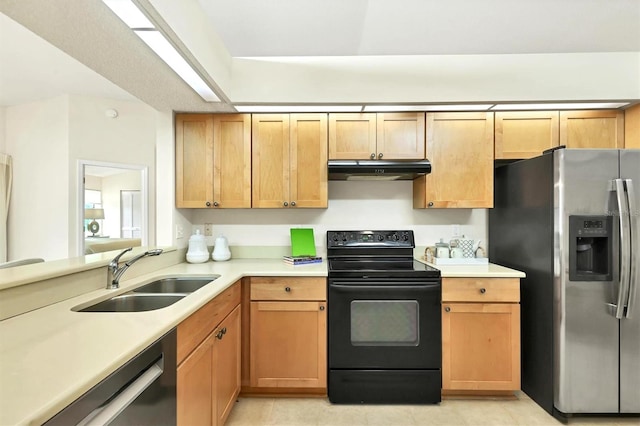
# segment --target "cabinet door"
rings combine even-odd
[[[205,208],[207,202],[211,203],[213,196],[213,116],[204,114],[177,114],[176,119],[176,208]]]
[[[560,111],[560,144],[570,148],[624,148],[624,112],[615,110],[597,110],[595,111]]]
[[[213,127],[213,154],[214,166],[213,207],[220,208],[251,208],[251,116],[247,114],[220,114],[214,116]]]
[[[520,305],[515,303],[495,304],[469,303],[442,303],[442,367],[443,389],[450,390],[520,390]]]
[[[212,385],[213,374],[212,367],[214,334],[212,333],[177,367],[177,425],[211,425],[214,413],[214,391]]]
[[[426,113],[427,128],[426,157],[432,162],[432,172],[424,177],[415,179],[413,188],[414,208],[493,208],[493,129],[493,113]]]
[[[326,387],[326,302],[251,302],[250,349],[250,367],[251,387],[316,388]]]
[[[214,370],[214,380],[216,407],[216,420],[218,425],[223,425],[229,415],[239,393],[240,387],[241,327],[240,312],[241,312],[239,304],[225,319],[220,325],[214,333],[216,336],[216,340],[214,344],[214,357],[215,361]]]
[[[625,110],[624,113],[625,139],[624,144],[625,148],[630,149],[640,149],[640,103],[634,106]]]
[[[495,159],[521,159],[530,158],[541,155],[543,151],[559,146],[559,111],[524,111],[522,112],[495,112]]]
[[[376,158],[377,153],[376,148],[376,113],[333,113],[329,115],[329,159],[369,159]]]
[[[252,204],[253,208],[278,208],[287,207],[289,203],[289,166],[290,162],[289,153],[289,114],[253,114],[252,119]]]
[[[327,146],[327,114],[290,114],[290,197],[290,207],[328,208]]]
[[[377,158],[382,160],[389,159],[425,159],[425,113],[377,113]]]

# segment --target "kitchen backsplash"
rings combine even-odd
[[[447,241],[457,232],[482,241],[482,246],[486,247],[487,233],[487,213],[485,209],[442,209],[424,210],[412,209],[412,181],[383,182],[379,181],[329,181],[329,209],[230,209],[226,210],[200,209],[185,212],[192,225],[191,233],[185,228],[185,239],[198,228],[204,234],[204,224],[213,224],[213,236],[207,237],[207,245],[212,246],[217,236],[221,234],[227,237],[233,253],[234,247],[249,246],[245,250],[236,251],[239,257],[251,257],[250,253],[258,253],[272,246],[276,258],[290,243],[289,231],[291,227],[310,227],[314,229],[315,241],[319,255],[326,256],[326,230],[374,229],[411,229],[415,232],[416,246],[421,247],[432,245],[442,237]]]

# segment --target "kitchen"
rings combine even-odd
[[[149,122],[158,121],[159,130],[142,129],[142,139],[152,145],[158,160],[150,166],[156,182],[151,182],[150,195],[156,199],[151,202],[156,231],[154,242],[159,245],[173,245],[184,248],[193,226],[201,226],[212,221],[216,233],[224,232],[233,246],[249,241],[259,249],[266,246],[279,250],[287,246],[288,230],[293,225],[313,225],[319,237],[328,229],[338,227],[359,228],[363,217],[367,217],[367,225],[375,229],[398,228],[411,228],[417,233],[417,245],[423,247],[435,243],[440,236],[448,239],[455,234],[454,225],[459,225],[460,232],[487,241],[487,212],[483,209],[446,209],[426,212],[412,209],[411,184],[404,182],[380,182],[373,185],[369,182],[329,182],[329,208],[325,210],[288,211],[278,210],[224,210],[216,211],[175,209],[171,191],[162,191],[154,188],[173,188],[173,118],[171,114],[157,112],[141,106],[135,112]],[[52,111],[70,108],[71,136],[79,139],[105,137],[101,145],[113,148],[88,147],[74,141],[74,149],[85,150],[71,156],[67,163],[75,162],[75,158],[95,156],[106,161],[119,162],[124,152],[135,157],[134,163],[148,163],[149,152],[131,152],[132,142],[127,142],[120,132],[109,140],[107,129],[114,126],[113,121],[98,126],[106,108],[114,108],[120,111],[119,121],[131,119],[124,109],[130,102],[119,103],[71,96],[68,102],[50,106]],[[610,78],[605,82],[613,86],[581,87],[580,99],[598,99],[603,98],[637,99],[637,82],[630,77]],[[61,255],[48,257],[52,259],[73,255],[75,227],[66,219],[74,208],[70,207],[58,217],[44,216],[38,218],[37,222],[50,223],[45,229],[54,229],[61,234],[61,241],[67,241]],[[465,100],[478,101],[490,93],[492,98],[496,97],[496,81],[482,83],[471,92],[461,83],[458,90],[465,93]],[[422,101],[426,98],[436,102],[442,90],[433,92],[430,97],[391,85],[390,90],[400,90],[397,96],[410,102]],[[41,241],[43,233],[33,226],[36,218],[31,217],[29,224],[25,224],[20,235],[25,242]],[[264,103],[258,89],[248,84],[238,88],[238,98]],[[553,95],[563,99],[577,99],[578,94],[567,93],[567,87],[549,87],[547,97]],[[508,98],[514,100],[531,99],[531,93],[523,88],[512,87]],[[325,95],[310,90],[303,93],[300,102],[323,100]],[[68,187],[60,194],[72,200],[75,196],[75,179],[70,177]],[[623,55],[611,55],[611,60],[625,70]],[[548,71],[549,78],[562,80],[562,70],[552,73]],[[71,164],[63,170],[71,176],[75,175],[75,165]],[[369,212],[388,211],[390,216],[374,216]],[[621,95],[617,84],[624,86],[629,94]],[[181,226],[183,237],[174,239],[174,235]],[[282,89],[283,102],[290,95]],[[283,78],[296,81],[292,76],[283,74]],[[194,108],[177,107],[178,112]],[[46,204],[54,205],[55,201],[47,199]],[[372,95],[369,89],[362,99]],[[10,115],[16,113],[17,108],[7,112]],[[87,112],[89,107],[94,110],[92,116]],[[288,91],[299,91],[293,85]],[[571,73],[565,69],[567,80]],[[349,84],[359,85],[350,79]],[[269,83],[277,86],[277,80]],[[438,84],[433,83],[427,90]],[[88,122],[93,117],[96,122]]]

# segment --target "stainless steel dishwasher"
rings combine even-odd
[[[44,424],[49,426],[58,425],[64,426],[75,425],[176,425],[176,330],[173,329],[91,389]]]

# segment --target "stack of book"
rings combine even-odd
[[[295,265],[307,264],[318,263],[322,263],[322,258],[317,256],[283,256],[283,260],[286,264]]]

